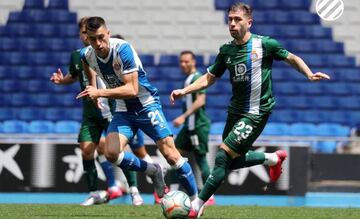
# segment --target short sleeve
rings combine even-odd
[[[86,58],[86,54],[89,48],[87,47],[85,47],[81,49],[80,52],[80,57],[82,61],[88,65],[89,65],[89,64]]]
[[[216,57],[214,64],[208,67],[207,71],[211,74],[218,78],[220,78],[224,73],[226,69],[226,65],[224,61],[223,55],[220,50],[219,54]]]
[[[283,60],[288,56],[289,52],[284,48],[282,46],[277,40],[270,38],[263,40],[264,44],[263,44],[268,54],[276,60]]]
[[[118,53],[118,57],[120,60],[123,66],[123,74],[131,73],[132,72],[140,70],[139,69],[136,60],[140,59],[138,58],[130,44],[126,43],[123,43],[119,48],[117,52]]]

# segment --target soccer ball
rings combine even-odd
[[[168,219],[183,218],[187,218],[188,215],[191,208],[191,202],[189,196],[185,193],[181,191],[172,191],[164,195],[164,196],[161,201],[161,206],[163,213],[164,217]]]

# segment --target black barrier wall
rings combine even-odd
[[[75,144],[52,144],[44,142],[45,143],[23,144],[0,144],[0,192],[24,192],[28,191],[65,192],[87,192],[87,187],[83,175],[83,171],[80,148]],[[268,172],[268,168],[262,165],[237,170],[230,172],[225,181],[217,193],[226,195],[247,194],[301,195],[303,195],[307,192],[309,154],[307,147],[284,147],[288,150],[289,156],[288,160],[283,164],[284,172],[276,184],[269,184],[270,179]],[[147,181],[145,174],[139,174],[139,191],[146,193],[153,193],[153,186]],[[155,162],[159,162],[166,166],[165,160],[160,154],[156,147],[152,146],[146,146],[149,153]],[[106,185],[106,180],[98,162],[96,164],[99,177],[99,189],[105,189]],[[259,151],[273,152],[280,148],[271,146],[262,146],[253,148]],[[212,165],[215,157],[217,146],[212,146],[213,153],[209,154],[210,165]]]

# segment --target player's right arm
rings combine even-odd
[[[200,90],[205,89],[214,84],[217,79],[214,75],[208,72],[200,77],[200,78],[193,83],[182,89],[173,90],[170,96],[170,100],[173,104],[175,101],[175,100],[187,94],[189,94]]]

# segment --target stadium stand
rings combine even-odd
[[[89,4],[81,0],[49,0],[47,6],[44,0],[5,0],[0,3],[2,15],[0,19],[4,24],[0,29],[0,51],[4,58],[0,59],[0,81],[1,99],[6,103],[0,107],[0,122],[17,119],[29,122],[35,120],[48,120],[55,123],[63,120],[77,122],[81,119],[80,101],[73,99],[79,89],[79,85],[65,86],[53,86],[48,80],[51,73],[59,66],[65,73],[71,51],[82,46],[77,37],[78,31],[76,23],[79,17],[91,14],[102,16],[108,21],[112,33],[121,33],[127,40],[131,41],[139,52],[150,81],[159,88],[166,116],[170,119],[175,118],[181,110],[181,103],[171,106],[168,102],[168,95],[172,89],[181,87],[184,77],[178,69],[178,54],[181,50],[190,48],[198,54],[198,69],[205,71],[208,64],[213,62],[219,46],[230,39],[225,25],[226,9],[234,0],[205,0],[200,2],[187,0],[180,4],[176,1],[159,2],[155,1],[145,3],[141,6],[131,1],[122,1],[115,5],[109,5],[105,2],[98,4]],[[276,0],[263,1],[257,0],[243,0],[254,7],[254,24],[252,28],[253,33],[268,35],[275,37],[290,51],[302,57],[314,71],[323,71],[331,74],[332,80],[326,83],[308,83],[304,77],[282,63],[274,63],[273,76],[273,89],[278,103],[268,125],[264,131],[264,135],[298,135],[303,132],[302,128],[330,123],[350,127],[358,125],[360,120],[358,111],[360,107],[360,72],[355,59],[346,54],[360,54],[360,47],[354,43],[359,35],[349,31],[336,31],[348,21],[355,25],[353,20],[346,16],[331,24],[322,21],[313,11],[312,0],[296,0],[292,1]],[[208,89],[207,110],[213,122],[224,122],[226,118],[226,102],[230,99],[231,87],[228,82],[229,77],[227,73],[212,87]],[[158,13],[159,7],[177,19],[169,20]],[[110,8],[122,10],[120,15],[115,16]],[[141,21],[134,15],[141,11],[142,17]],[[347,7],[354,5],[355,0],[350,0]],[[173,31],[173,25],[177,25],[177,31]]]

